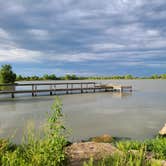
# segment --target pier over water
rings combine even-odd
[[[128,86],[107,84],[102,84],[94,82],[67,82],[63,83],[59,82],[54,82],[56,83],[28,83],[4,84],[0,84],[0,95],[3,94],[11,94],[11,97],[14,98],[15,96],[15,94],[25,94],[29,93],[33,95],[31,96],[36,96],[40,93],[47,92],[51,95],[55,95],[60,92],[65,94],[84,93],[106,92],[112,92],[117,91],[121,92],[126,91],[132,91],[132,86]]]

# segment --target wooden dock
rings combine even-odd
[[[90,93],[100,92],[102,91],[107,92],[112,91],[110,92],[117,91],[121,92],[126,91],[132,91],[132,86],[113,85],[111,84],[101,84],[94,82],[57,82],[53,83],[35,83],[17,84],[0,84],[0,95],[3,94],[11,94],[11,97],[14,98],[15,96],[15,94],[24,94],[29,93],[33,95],[31,96],[37,96],[37,94],[47,92],[51,95],[55,95],[59,92],[67,94],[72,93],[85,93],[92,92]]]

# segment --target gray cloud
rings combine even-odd
[[[150,1],[146,0],[107,0],[103,1],[97,0],[86,0],[82,1],[74,0],[63,0],[59,1],[55,0],[43,0],[39,1],[25,0],[12,0],[4,1],[0,0],[0,54],[0,62],[7,62],[14,61],[19,62],[23,61],[37,63],[43,63],[46,59],[51,62],[76,62],[105,61],[109,60],[110,62],[119,61],[119,57],[124,61],[120,63],[131,65],[127,59],[131,59],[132,63],[139,66],[140,64],[145,65],[148,60],[149,65],[156,67],[154,61],[160,58],[165,62],[166,58],[165,54],[166,52],[166,0],[154,0]]]

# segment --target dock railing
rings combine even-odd
[[[52,83],[26,83],[4,84],[0,84],[0,94],[11,94],[11,97],[14,98],[15,96],[15,94],[20,94],[31,93],[33,97],[34,96],[37,96],[38,93],[47,92],[49,92],[50,95],[56,95],[58,91],[59,92],[63,92],[67,94],[74,92],[74,91],[80,93],[92,92],[101,91],[118,91],[122,92],[123,90],[127,90],[132,91],[132,86],[113,85],[111,84],[103,84],[95,82],[54,82]],[[22,87],[24,88],[21,88]]]

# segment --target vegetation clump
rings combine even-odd
[[[64,135],[64,131],[65,129],[61,122],[62,112],[61,113],[62,105],[58,98],[56,99],[54,104],[53,104],[51,113],[49,114],[48,121],[48,125],[47,125],[45,130],[44,135],[36,136],[37,135],[32,132],[32,129],[28,131],[28,133],[21,145],[13,146],[9,141],[5,140],[1,140],[0,143],[0,165],[3,166],[33,166],[31,165],[38,166],[59,166],[64,165],[65,159],[64,147],[65,147],[67,143],[66,139]]]
[[[11,65],[9,65],[5,64],[7,65],[2,65],[1,69],[0,70],[0,83],[14,83],[16,79],[16,75],[12,70],[12,69]]]
[[[123,155],[118,153],[108,156],[107,156],[101,160],[96,162],[92,157],[88,162],[84,162],[84,166],[161,166],[165,164],[166,164],[166,154],[166,138],[157,136],[156,138],[143,141],[134,141],[130,140],[126,141],[119,141],[114,144],[123,154]]]

